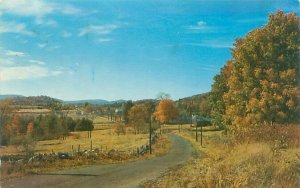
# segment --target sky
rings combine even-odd
[[[18,94],[26,96],[45,95],[64,100],[95,99],[115,100],[119,99],[132,100],[155,98],[160,91],[170,94],[173,100],[210,91],[214,76],[219,73],[220,69],[231,58],[231,50],[234,46],[235,39],[244,37],[250,31],[266,24],[270,13],[274,13],[278,10],[299,14],[299,0],[293,0],[199,0],[127,0],[76,0],[0,0],[0,94]]]

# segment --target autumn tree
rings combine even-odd
[[[27,125],[27,129],[26,134],[28,135],[32,135],[33,133],[34,126],[32,122],[31,122]]]
[[[228,92],[228,80],[231,74],[232,68],[232,61],[228,61],[226,65],[221,69],[221,73],[215,76],[214,78],[214,82],[212,86],[212,89],[209,95],[209,97],[211,112],[210,114],[213,120],[213,124],[220,127],[225,128],[225,125],[229,123],[225,121],[225,116],[224,118],[225,112],[225,103],[223,97],[224,93]]]
[[[175,104],[172,100],[168,99],[163,99],[165,100],[161,100],[156,108],[155,113],[154,111],[154,116],[156,120],[163,124],[170,122],[170,121],[175,119],[178,115],[178,111]]]
[[[220,122],[230,125],[230,129],[234,132],[238,133],[247,131],[252,128],[265,124],[273,124],[274,121],[283,124],[296,122],[299,114],[299,108],[297,96],[299,89],[299,42],[300,44],[299,18],[294,14],[284,14],[281,10],[274,14],[270,14],[268,23],[263,27],[252,31],[243,39],[238,39],[232,52],[233,58],[226,66],[223,70],[230,73],[228,75],[222,71],[220,76],[216,76],[212,93],[215,94],[211,97],[213,105],[214,117]]]
[[[142,130],[143,132],[147,130],[147,119],[148,119],[150,115],[149,108],[144,104],[137,104],[130,108],[129,113],[129,124],[132,125],[135,130],[136,133],[140,133]]]
[[[125,135],[126,133],[126,129],[125,124],[121,123],[117,123],[114,128],[115,133],[119,136],[121,134]]]
[[[19,136],[20,134],[20,116],[16,115],[15,114],[12,118],[11,122],[9,123],[11,124],[8,124],[11,134],[11,136]]]

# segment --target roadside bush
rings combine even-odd
[[[274,149],[293,148],[295,148],[300,147],[300,125],[279,125],[277,124],[272,126],[270,125],[263,125],[241,130],[238,131],[240,132],[231,132],[231,136],[234,143],[242,143],[246,142],[248,143],[259,142],[263,142],[268,143],[273,146]]]

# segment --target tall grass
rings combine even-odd
[[[259,126],[253,127],[243,130],[241,130],[237,133],[233,133],[231,136],[231,140],[236,143],[241,143],[246,142],[250,143],[257,142],[262,142],[270,144],[275,149],[293,148],[300,147],[300,125],[273,125],[275,126],[267,125],[263,125]]]
[[[194,158],[191,162],[178,169],[170,171],[155,181],[145,183],[144,187],[236,187],[285,187],[289,188],[300,187],[299,173],[300,161],[299,138],[299,127],[295,125],[291,126],[266,127],[261,131],[266,131],[260,134],[249,134],[245,142],[236,142],[229,137],[225,136],[221,131],[209,132],[204,132],[204,147],[201,147],[199,142],[195,142],[194,135],[187,131],[183,131],[179,134],[189,140],[199,154],[198,157]]]

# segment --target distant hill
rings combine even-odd
[[[85,100],[81,100],[67,101],[63,101],[64,104],[71,104],[76,105],[74,104],[79,105],[81,105],[87,103],[95,105],[104,105],[109,104],[122,103],[126,101],[127,100],[121,100],[111,101],[100,99],[89,99]]]
[[[30,96],[28,97],[20,95],[0,95],[0,101],[3,100],[10,99],[13,105],[20,105],[37,106],[48,106],[55,103],[60,103],[63,101],[58,99],[57,99],[46,96]]]
[[[0,95],[0,101],[8,99],[10,99],[14,105],[19,105],[46,106],[55,103],[61,103],[69,105],[81,105],[87,103],[95,105],[108,105],[112,104],[123,103],[127,101],[125,100],[119,100],[111,101],[100,99],[93,99],[81,100],[65,101],[47,96],[31,96],[25,97],[27,96],[8,94],[10,95]]]
[[[11,99],[19,97],[25,97],[21,95],[16,95],[10,94],[8,95],[0,95],[0,102],[2,100]]]
[[[180,112],[180,114],[188,116],[189,115],[193,114],[197,114],[203,117],[209,117],[210,115],[209,95],[209,94],[210,93],[204,93],[200,94],[183,98],[176,101],[176,104]]]
[[[12,100],[12,104],[16,105],[41,106],[48,106],[51,104],[56,103],[60,103],[68,105],[82,105],[86,103],[88,103],[94,105],[108,105],[121,104],[127,101],[125,100],[119,100],[111,101],[100,99],[93,99],[79,100],[65,101],[47,96],[30,96],[28,97],[20,95],[10,94],[8,95],[0,95],[0,101],[3,100],[10,99]],[[189,113],[194,112],[199,112],[199,104],[204,101],[207,101],[209,93],[204,93],[196,95],[179,99],[176,102],[178,107],[183,110],[186,111],[190,111],[185,113]],[[135,103],[153,102],[157,102],[157,100],[156,99],[142,99],[144,100],[139,100],[133,102]]]
[[[199,94],[187,97],[185,97],[177,100],[180,101],[194,101],[201,100],[203,98],[208,97],[209,93],[210,92],[206,92],[206,93]]]

